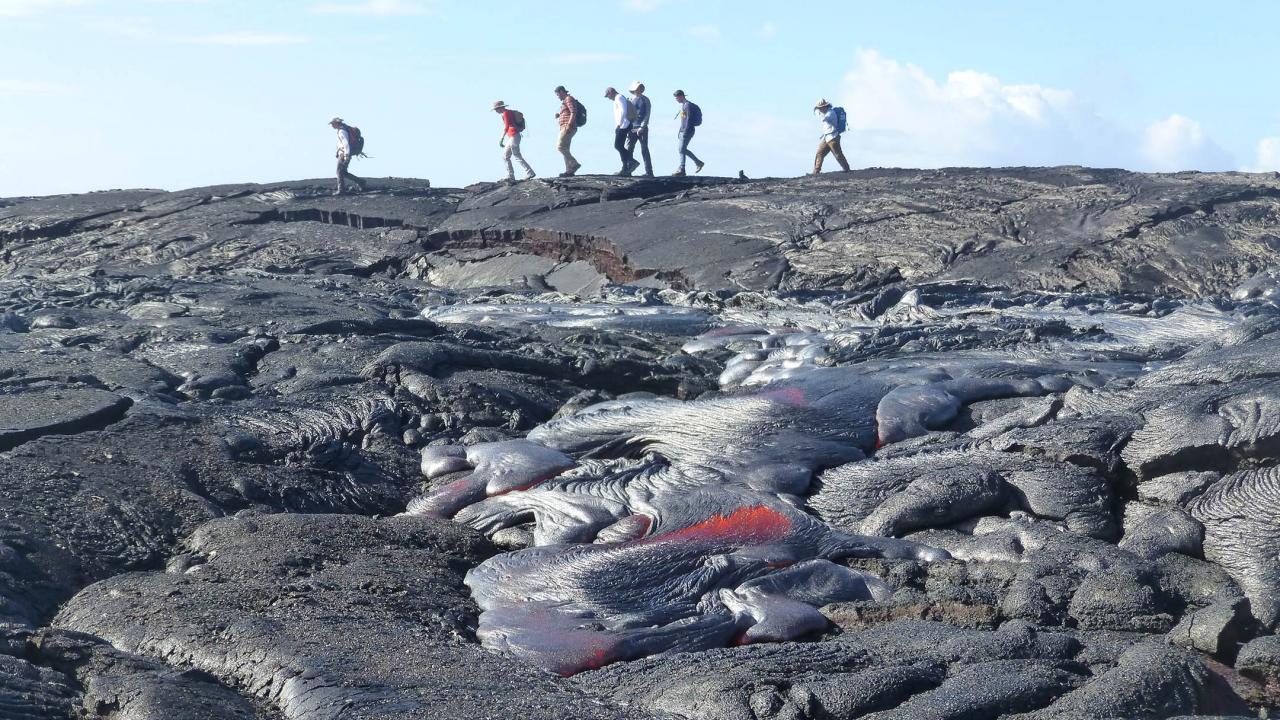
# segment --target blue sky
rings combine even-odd
[[[591,120],[574,143],[587,173],[616,170],[606,86],[644,80],[655,103],[655,170],[666,174],[676,167],[672,90],[680,86],[703,107],[706,120],[693,146],[714,174],[795,175],[808,170],[818,138],[812,103],[821,95],[847,107],[852,130],[844,145],[854,166],[1036,165],[1073,163],[1147,170],[1208,169],[1280,170],[1280,66],[1274,56],[1280,4],[1261,0],[1228,2],[1135,1],[1010,2],[670,0],[562,0],[555,2],[403,0],[0,0],[0,133],[9,148],[0,167],[0,197],[131,187],[179,188],[217,183],[329,176],[332,170],[332,115],[341,115],[364,130],[371,158],[352,167],[361,176],[427,177],[440,186],[500,178],[499,121],[488,107],[498,98],[526,112],[525,156],[541,175],[562,170],[555,144],[553,86],[563,83],[591,109]]]

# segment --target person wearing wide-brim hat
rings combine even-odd
[[[351,127],[346,124],[342,118],[334,117],[328,124],[337,131],[338,145],[336,154],[337,160],[337,167],[336,174],[337,184],[334,194],[339,196],[345,192],[344,181],[349,181],[356,185],[362,193],[366,188],[365,181],[349,172],[348,168],[353,155],[352,148]]]
[[[520,143],[525,124],[524,115],[518,111],[510,108],[501,99],[493,103],[492,108],[494,112],[500,114],[504,124],[503,135],[499,142],[504,151],[502,155],[506,168],[505,182],[511,183],[515,181],[512,157],[517,160],[525,171],[525,180],[533,179],[537,175],[523,157],[520,150]]]
[[[834,155],[841,168],[845,171],[849,171],[850,167],[841,148],[841,126],[840,117],[844,112],[842,108],[833,107],[831,103],[824,99],[819,99],[814,107],[814,112],[821,117],[823,131],[818,149],[815,158],[813,174],[820,174],[825,157],[830,153]]]
[[[645,94],[645,85],[639,81],[635,81],[629,87],[632,97],[632,104],[635,109],[635,116],[626,146],[628,151],[632,153],[634,159],[634,148],[639,144],[647,178],[654,176],[653,167],[649,147],[649,124],[651,113],[651,101]]]

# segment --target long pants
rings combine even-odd
[[[349,172],[348,167],[352,157],[347,155],[339,154],[337,164],[337,188],[338,192],[344,192],[344,180],[349,180],[362,190],[364,189],[365,185],[364,181],[356,176]]]
[[[514,170],[512,160],[513,156],[516,159],[524,170],[527,176],[532,176],[535,174],[533,170],[522,156],[520,149],[520,144],[522,133],[515,133],[517,134],[507,136],[503,149],[502,155],[506,168],[506,175],[507,179],[514,179]]]
[[[628,136],[626,148],[631,153],[634,160],[634,149],[637,143],[639,144],[644,164],[646,175],[653,175],[653,170],[652,161],[649,148],[648,129],[647,127],[633,128]]]
[[[680,132],[678,136],[679,142],[679,168],[682,172],[686,166],[686,158],[694,160],[695,165],[699,166],[703,164],[694,153],[689,150],[688,146],[695,133],[694,129],[692,127]]]
[[[829,140],[824,140],[820,143],[815,157],[814,174],[817,174],[821,172],[824,160],[828,153],[834,154],[837,161],[843,170],[849,171],[850,167],[841,148],[841,137],[838,135]]]
[[[630,133],[629,128],[615,128],[615,140],[614,147],[618,151],[622,164],[622,170],[625,171],[629,169],[633,159],[632,153],[627,147],[627,140]]]
[[[576,126],[571,125],[561,129],[558,138],[557,149],[562,155],[565,162],[566,172],[574,172],[581,167],[580,163],[574,158],[570,151],[571,142],[578,129]]]

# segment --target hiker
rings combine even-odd
[[[617,176],[629,176],[639,164],[634,159],[632,153],[626,146],[635,112],[634,107],[627,97],[617,92],[615,88],[611,86],[605,90],[605,97],[613,101],[615,122],[615,138],[614,147],[618,152],[623,165]]]
[[[694,160],[695,165],[695,172],[700,172],[705,165],[687,148],[695,133],[695,129],[702,121],[701,110],[696,104],[688,101],[683,90],[678,90],[672,95],[682,108],[679,114],[680,126],[678,137],[679,143],[679,168],[672,176],[686,176],[686,158]]]
[[[501,115],[504,125],[503,135],[500,139],[500,145],[503,149],[502,155],[506,168],[505,183],[510,184],[515,182],[512,158],[516,159],[525,171],[525,180],[533,179],[537,175],[523,157],[520,150],[520,140],[525,127],[525,120],[523,114],[516,110],[510,109],[503,101],[499,100],[494,102],[492,107],[493,111]]]
[[[351,174],[348,169],[349,163],[354,156],[362,154],[362,147],[363,143],[358,129],[348,125],[339,117],[334,117],[330,123],[331,127],[337,130],[338,144],[336,156],[337,160],[337,185],[334,195],[340,195],[345,192],[344,180],[348,180],[357,186],[360,191],[364,191],[366,187],[365,181]]]
[[[567,177],[572,176],[581,168],[581,164],[574,158],[570,151],[571,142],[579,127],[585,124],[585,108],[562,86],[557,86],[554,91],[557,97],[561,100],[562,104],[555,116],[559,124],[559,132],[557,148],[564,158],[566,170],[559,177]]]
[[[841,134],[846,130],[846,116],[843,107],[834,107],[824,99],[819,99],[814,108],[815,113],[821,115],[823,131],[815,159],[814,169],[812,174],[816,175],[821,173],[824,160],[828,153],[832,153],[843,170],[848,172],[850,168],[841,147]]]
[[[632,98],[631,102],[635,110],[635,117],[627,141],[627,150],[631,153],[634,161],[634,148],[639,144],[645,169],[645,177],[654,177],[649,147],[649,138],[648,134],[651,111],[651,100],[644,94],[645,86],[639,81],[634,81],[630,87]]]

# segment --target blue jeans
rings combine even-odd
[[[686,158],[692,159],[697,166],[704,164],[687,148],[695,132],[692,127],[678,133],[679,145],[679,169],[683,171],[686,166]]]

